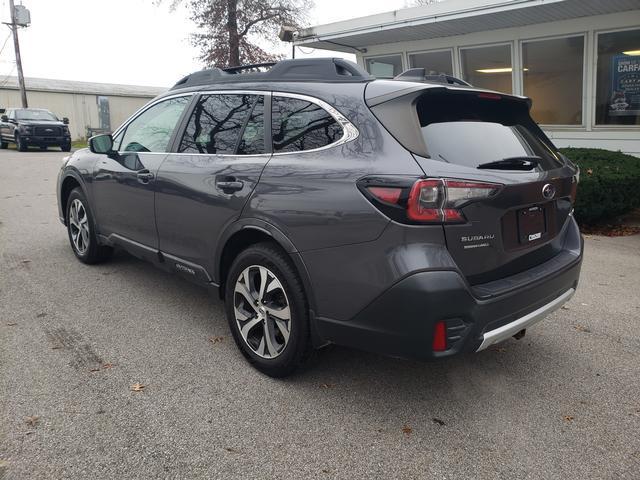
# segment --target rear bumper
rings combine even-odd
[[[557,261],[551,262],[545,275],[536,275],[527,283],[511,289],[502,291],[492,296],[480,295],[477,288],[469,286],[461,274],[450,270],[416,272],[402,279],[377,298],[350,321],[339,321],[323,318],[316,319],[319,334],[325,340],[338,344],[398,357],[427,360],[445,357],[465,352],[476,352],[505,339],[543,319],[570,299],[578,285],[582,260],[583,242],[578,233],[578,247],[559,266]],[[432,346],[435,323],[444,321],[446,325],[447,347],[445,351],[434,352]]]

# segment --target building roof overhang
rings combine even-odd
[[[375,45],[462,35],[482,31],[502,29],[569,19],[614,13],[632,10],[640,10],[640,0],[448,0],[429,5],[398,10],[329,24],[310,27],[300,31],[294,43],[297,45],[350,53]]]

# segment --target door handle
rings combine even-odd
[[[154,174],[145,169],[146,170],[142,170],[137,173],[137,177],[139,182],[144,184],[148,184],[150,180],[154,179]]]
[[[224,177],[223,176],[224,180],[216,180],[215,184],[217,188],[221,190],[226,193],[238,191],[242,189],[244,185],[244,182],[238,180],[234,177]]]

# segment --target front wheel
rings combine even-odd
[[[67,204],[67,226],[70,243],[74,253],[78,259],[84,263],[91,264],[98,263],[105,260],[111,255],[112,251],[111,247],[99,245],[95,231],[95,226],[94,219],[87,201],[81,189],[76,187],[70,194]]]
[[[273,244],[263,243],[252,246],[240,253],[233,263],[227,279],[225,291],[225,305],[227,317],[234,339],[243,354],[254,367],[271,377],[284,377],[291,374],[308,358],[312,350],[309,331],[309,319],[306,299],[301,281],[288,255]]]
[[[17,148],[20,152],[24,152],[27,151],[28,147],[27,142],[22,139],[20,135],[16,135],[16,144]]]

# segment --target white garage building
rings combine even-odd
[[[48,109],[60,118],[68,117],[72,139],[86,138],[91,131],[113,131],[139,108],[166,89],[153,87],[58,80],[26,77],[25,82],[29,107]],[[21,107],[20,94],[16,77],[7,77],[0,85],[0,108]]]
[[[558,146],[579,146],[618,150],[640,156],[640,0],[443,0],[438,3],[307,28],[298,33],[296,45],[353,53],[360,64],[376,77],[392,77],[411,67],[424,67],[427,71],[451,74],[479,87],[529,96],[533,101],[532,115]]]

